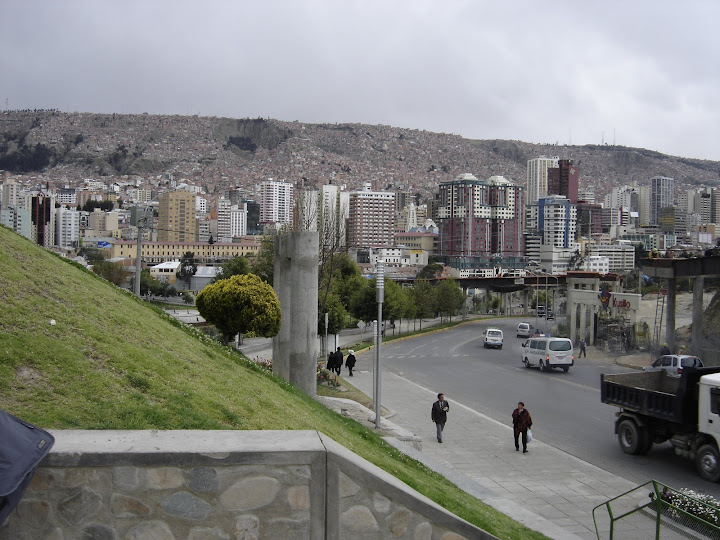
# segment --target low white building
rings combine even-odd
[[[172,284],[176,283],[177,279],[176,274],[180,266],[180,261],[177,260],[173,261],[169,261],[158,264],[149,268],[151,276],[160,281]]]
[[[606,274],[610,272],[610,261],[608,257],[600,256],[587,256],[583,265],[583,271],[596,272],[602,274]]]
[[[633,245],[629,244],[599,244],[588,246],[588,251],[587,255],[590,257],[607,257],[609,261],[609,272],[624,272],[632,270],[635,264],[635,249]]]

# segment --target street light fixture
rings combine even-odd
[[[375,370],[375,390],[374,394],[375,414],[375,425],[376,429],[380,429],[381,425],[381,377],[380,368],[381,362],[382,332],[382,306],[384,299],[384,263],[378,260],[376,275],[376,290],[378,307],[376,355]]]

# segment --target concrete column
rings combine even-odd
[[[526,287],[523,291],[523,316],[527,316],[529,312],[529,307],[530,299],[529,292],[527,288]]]
[[[294,385],[307,394],[314,397],[316,393],[318,302],[318,258],[319,248],[318,233],[313,231],[298,231],[276,236],[274,246],[274,287],[280,302],[282,313],[282,321],[279,333],[273,339],[273,373]]]
[[[595,345],[595,315],[597,310],[597,306],[591,306],[589,311],[590,315],[589,336],[588,345]]]
[[[676,278],[667,278],[667,296],[665,340],[668,344],[669,348],[673,353],[675,350],[676,339],[675,336],[675,322],[676,300],[676,288],[677,282]]]
[[[694,278],[693,285],[693,302],[691,338],[692,337],[691,349],[694,354],[700,354],[702,345],[703,301],[704,276],[698,276]]]
[[[579,334],[578,338],[584,338],[587,334],[587,313],[588,309],[586,304],[581,304],[580,309],[580,319]],[[572,342],[575,343],[575,341]]]
[[[576,339],[576,327],[577,323],[576,318],[576,305],[573,299],[572,291],[569,287],[568,292],[566,306],[568,324],[569,334],[569,338],[574,344]]]

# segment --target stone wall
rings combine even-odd
[[[22,501],[0,529],[0,540],[64,540],[75,539],[112,540],[169,539],[208,540],[235,539],[361,539],[409,538],[419,540],[488,539],[492,536],[462,520],[322,434],[309,431],[54,431],[56,445],[40,466]]]

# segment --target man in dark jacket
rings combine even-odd
[[[444,394],[440,393],[438,395],[438,400],[433,404],[431,412],[431,419],[436,425],[437,439],[439,443],[442,443],[442,433],[444,429],[444,426],[447,420],[447,413],[449,410],[449,403],[444,398]]]
[[[345,364],[349,371],[349,376],[352,377],[353,375],[353,369],[356,363],[356,358],[354,354],[354,350],[350,349],[348,355],[346,359],[346,364]]]
[[[523,453],[527,453],[527,431],[532,426],[532,422],[530,414],[524,407],[524,402],[519,402],[517,407],[512,414],[514,433],[514,439],[516,451],[519,451],[519,436],[522,435]]]
[[[335,353],[335,357],[334,370],[338,376],[339,374],[340,376],[342,365],[343,367],[343,355],[340,347],[337,347],[337,349]]]

